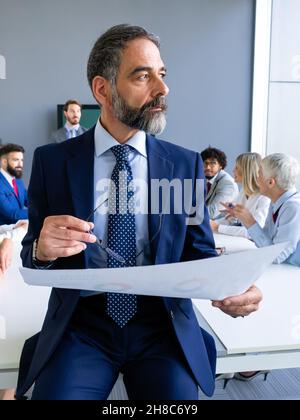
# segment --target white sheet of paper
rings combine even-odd
[[[171,264],[124,268],[69,270],[36,270],[24,268],[20,268],[21,275],[26,283],[30,285],[49,286],[57,288],[86,290],[102,292],[113,292],[152,296],[194,298],[212,300],[222,300],[228,297],[235,296],[242,294],[250,288],[283,250],[287,244],[280,244],[267,247],[208,259]]]

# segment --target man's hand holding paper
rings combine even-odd
[[[241,317],[248,316],[252,313],[257,311],[262,300],[263,296],[260,290],[256,286],[252,286],[247,292],[239,296],[228,298],[222,301],[213,301],[213,306],[221,310],[228,315],[235,317]]]

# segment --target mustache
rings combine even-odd
[[[148,111],[153,108],[160,107],[162,110],[162,112],[166,112],[168,107],[167,106],[166,97],[162,96],[159,96],[150,102],[144,105],[140,110],[142,114],[146,113]]]

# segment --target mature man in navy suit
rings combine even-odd
[[[28,219],[27,198],[27,193],[21,178],[23,174],[23,164],[24,148],[21,146],[13,144],[6,144],[0,148],[0,158],[1,162],[0,177],[0,225],[9,224],[13,224],[22,219]]]
[[[24,266],[39,269],[75,269],[173,263],[217,256],[206,207],[202,219],[197,223],[187,223],[187,214],[176,211],[179,204],[171,193],[170,211],[162,212],[162,201],[158,199],[158,212],[153,194],[140,186],[154,181],[192,180],[191,209],[197,205],[196,180],[204,180],[201,157],[196,153],[157,139],[148,133],[159,134],[165,126],[166,98],[168,89],[164,81],[166,70],[160,56],[158,39],[143,28],[118,24],[99,38],[90,55],[88,66],[88,78],[94,97],[101,106],[101,117],[96,126],[73,142],[45,146],[36,150],[29,190],[30,209],[28,234],[24,240],[22,255]],[[22,354],[17,394],[20,399],[34,382],[33,399],[77,399],[106,400],[121,371],[130,400],[197,400],[199,386],[208,395],[213,395],[215,384],[216,351],[213,340],[198,324],[190,300],[109,293],[96,294],[88,291],[53,289],[46,318],[41,333],[26,341]],[[254,287],[245,294],[214,305],[232,316],[245,316],[257,310],[262,297],[259,290]],[[139,179],[139,189],[130,188],[131,182]],[[150,212],[139,212],[141,203]],[[140,198],[132,201],[135,194]]]

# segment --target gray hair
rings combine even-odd
[[[152,42],[159,48],[160,46],[159,38],[142,27],[125,24],[123,24],[112,27],[101,36],[96,42],[90,54],[87,67],[87,75],[90,87],[92,88],[92,81],[97,76],[101,76],[108,80],[111,84],[115,85],[121,61],[123,51],[126,47],[128,42],[140,38],[148,39]]]
[[[296,183],[300,170],[300,166],[298,161],[294,157],[280,153],[270,155],[263,159],[262,164],[263,173],[264,177],[274,178],[278,187],[283,190],[287,191],[295,187]]]

